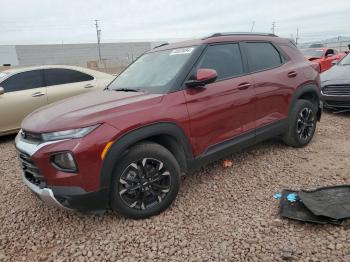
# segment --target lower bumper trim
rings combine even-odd
[[[23,176],[23,180],[26,186],[34,193],[44,202],[49,205],[64,209],[68,210],[72,210],[71,209],[64,206],[56,199],[54,195],[52,190],[48,188],[44,188],[42,189],[35,185],[31,183]]]

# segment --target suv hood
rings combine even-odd
[[[324,72],[320,75],[321,79],[322,82],[329,81],[347,80],[348,83],[350,83],[350,66],[348,65],[344,66],[338,65],[334,65],[333,67],[328,70]]]
[[[40,108],[30,114],[22,121],[22,129],[32,132],[39,133],[66,130],[83,127],[105,122],[109,118],[113,117],[129,108],[134,104],[147,100],[148,101],[147,106],[160,102],[163,95],[159,94],[153,94],[141,92],[133,92],[111,91],[108,90],[104,91],[100,91],[92,92],[62,100]],[[138,105],[138,109],[142,109],[142,105]]]

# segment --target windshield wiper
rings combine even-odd
[[[115,91],[131,92],[139,92],[142,90],[140,89],[125,88],[120,88],[118,89],[112,89]]]

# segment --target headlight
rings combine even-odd
[[[87,127],[69,130],[60,131],[48,133],[43,133],[42,135],[42,139],[45,141],[61,140],[64,139],[81,138],[89,134],[90,133],[100,125],[95,125],[93,126]]]
[[[54,166],[59,170],[67,172],[77,172],[77,167],[73,154],[69,152],[61,152],[63,153],[58,153],[52,156],[52,160],[51,160]]]

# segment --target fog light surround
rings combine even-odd
[[[51,156],[51,162],[54,167],[59,170],[65,172],[74,172],[74,173],[78,172],[78,168],[74,157],[72,153],[70,152],[58,152],[60,153],[55,153],[55,154]]]

